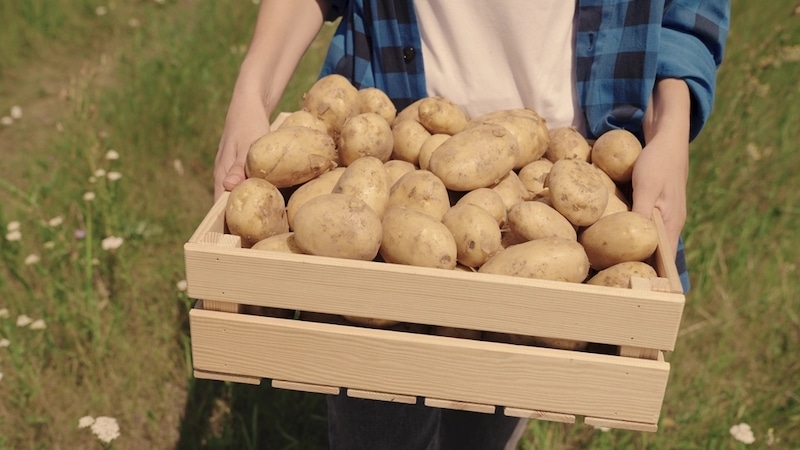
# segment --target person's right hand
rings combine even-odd
[[[258,95],[248,95],[244,93],[234,92],[215,160],[214,174],[215,202],[223,192],[231,190],[245,179],[245,164],[247,153],[251,144],[269,131],[269,120],[265,108]]]

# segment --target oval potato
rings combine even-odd
[[[532,240],[555,236],[577,241],[577,233],[574,226],[562,215],[553,208],[542,202],[536,201],[525,201],[512,206],[508,211],[508,224],[511,231],[526,240]]]
[[[367,87],[359,90],[357,100],[359,113],[372,112],[379,115],[391,126],[396,118],[397,112],[395,105],[384,91],[375,87]]]
[[[553,163],[546,159],[540,159],[527,164],[519,170],[518,175],[520,180],[532,196],[539,195],[545,188],[545,183]]]
[[[507,221],[507,210],[502,196],[497,192],[490,188],[479,188],[468,192],[458,200],[456,201],[456,205],[463,204],[472,204],[481,207],[489,212],[495,219],[501,229],[505,228]]]
[[[455,239],[457,251],[457,262],[467,267],[475,268],[479,267],[495,254],[502,249],[501,243],[502,235],[496,220],[490,213],[481,207],[466,203],[452,206],[443,216],[442,222],[450,231]]]
[[[285,253],[303,254],[302,250],[298,247],[294,241],[294,232],[288,232],[271,236],[256,242],[251,248],[254,250],[273,251]]]
[[[643,149],[641,143],[637,137],[629,131],[622,129],[617,129],[603,133],[595,142],[592,148],[592,162],[612,179],[616,182],[621,183],[630,181],[635,163]]]
[[[349,194],[364,201],[374,210],[378,217],[382,217],[389,201],[391,187],[388,173],[382,161],[376,157],[364,156],[352,162],[344,171],[331,192]]]
[[[260,240],[289,231],[288,221],[285,210],[285,204],[283,196],[277,187],[265,180],[258,178],[247,178],[232,189],[226,202],[225,213],[225,222],[231,234],[239,236],[242,242],[242,247],[248,248]]]
[[[344,76],[337,74],[330,74],[318,79],[303,96],[302,109],[308,111],[325,122],[327,126],[329,136],[335,140],[341,128],[347,119],[358,112],[358,89]]]
[[[277,128],[286,128],[294,126],[302,126],[314,129],[327,134],[327,125],[323,120],[304,110],[298,110],[289,114],[280,124]]]
[[[338,154],[341,164],[347,166],[359,158],[366,156],[374,157],[385,163],[390,159],[394,146],[394,137],[389,124],[378,113],[366,112],[352,116],[344,123],[338,136]]]
[[[333,189],[346,168],[344,167],[338,167],[317,177],[299,186],[291,195],[288,200],[286,210],[289,225],[292,229],[294,216],[299,208],[308,200],[319,195],[332,193]]]
[[[418,106],[418,121],[432,134],[442,134],[453,135],[465,129],[469,123],[468,117],[460,107],[451,101],[441,96],[435,96],[422,99]]]
[[[598,220],[604,212],[608,202],[609,193],[596,169],[589,163],[580,159],[562,159],[555,162],[548,175],[547,184],[550,200],[554,208],[576,226],[589,226]]]
[[[389,176],[390,182],[390,186],[393,186],[397,180],[407,173],[418,169],[414,164],[409,162],[400,160],[395,160],[391,159],[385,162],[384,165],[386,169]]]
[[[613,265],[600,271],[585,282],[588,284],[611,287],[630,288],[631,277],[654,278],[658,276],[656,270],[649,264],[639,261],[628,261]]]
[[[603,270],[616,264],[628,261],[643,261],[649,258],[656,250],[658,243],[658,235],[655,225],[652,220],[638,213],[630,211],[624,211],[605,216],[581,232],[578,239],[585,249],[593,268],[597,270]]]
[[[393,138],[393,149],[391,154],[391,158],[405,161],[418,165],[420,151],[423,144],[431,135],[418,121],[406,120],[397,124],[392,128]]]
[[[544,157],[554,163],[559,160],[564,159],[577,159],[585,161],[590,161],[591,147],[586,139],[575,127],[569,126],[565,127],[560,127],[549,130],[549,142]]]
[[[419,169],[420,168],[427,171],[430,158],[433,152],[445,141],[450,137],[450,135],[444,134],[433,134],[424,141],[420,149],[418,160]]]
[[[454,269],[457,263],[457,251],[455,239],[447,227],[440,221],[420,211],[405,207],[392,207],[387,210],[382,221],[383,229],[383,238],[380,247],[380,254],[386,262],[391,263],[415,266],[448,269]]]
[[[589,272],[589,261],[583,247],[576,241],[559,237],[548,237],[509,246],[495,255],[480,267],[479,272],[484,273],[506,275],[520,277],[579,283],[583,282],[587,277]]]
[[[513,169],[520,169],[526,165],[543,157],[547,149],[549,140],[549,134],[545,119],[530,109],[512,109],[492,112],[484,114],[472,120],[470,124],[483,123],[495,123],[503,126],[511,132],[517,140],[519,148],[519,154]]]
[[[393,184],[390,190],[387,208],[398,207],[407,207],[424,213],[440,221],[450,207],[450,201],[447,189],[441,180],[429,171],[419,169],[405,174]]]
[[[280,189],[301,184],[314,178],[336,167],[337,154],[335,142],[327,134],[312,128],[301,126],[278,128],[279,129],[267,133],[255,141],[249,148],[245,163],[245,172],[248,178],[260,178],[268,181]]]
[[[372,260],[377,256],[382,238],[382,229],[381,220],[371,207],[361,200],[351,195],[336,193],[315,196],[300,207],[294,217],[294,237],[297,245],[305,254],[360,260]]]

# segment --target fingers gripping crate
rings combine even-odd
[[[665,235],[660,217],[656,217],[661,241],[653,261],[660,278],[633,280],[630,289],[579,284],[264,251],[241,248],[240,238],[226,232],[223,213],[228,194],[224,194],[209,212],[184,247],[189,296],[199,300],[189,315],[195,377],[257,384],[267,378],[276,387],[408,403],[422,397],[427,405],[492,413],[499,408],[507,415],[574,423],[579,416],[590,425],[655,432],[671,369],[663,354],[674,349],[685,301],[671,251],[664,251]],[[485,332],[589,341],[609,351],[600,352],[560,350],[391,329],[373,329],[340,322],[328,323],[243,313],[246,306],[336,315],[349,315]]]

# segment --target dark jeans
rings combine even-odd
[[[329,441],[331,450],[492,450],[503,450],[520,422],[519,418],[504,416],[501,410],[494,414],[477,413],[429,407],[420,400],[414,405],[352,398],[343,393],[335,396],[327,395]]]

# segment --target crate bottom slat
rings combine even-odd
[[[252,381],[263,378],[317,386],[336,386],[359,392],[386,393],[391,396],[419,397],[468,404],[486,405],[643,423],[657,423],[669,373],[669,364],[662,359],[655,361],[615,356],[537,348],[515,345],[301,321],[297,320],[212,311],[195,308],[190,314],[194,365],[199,374],[224,374]]]

